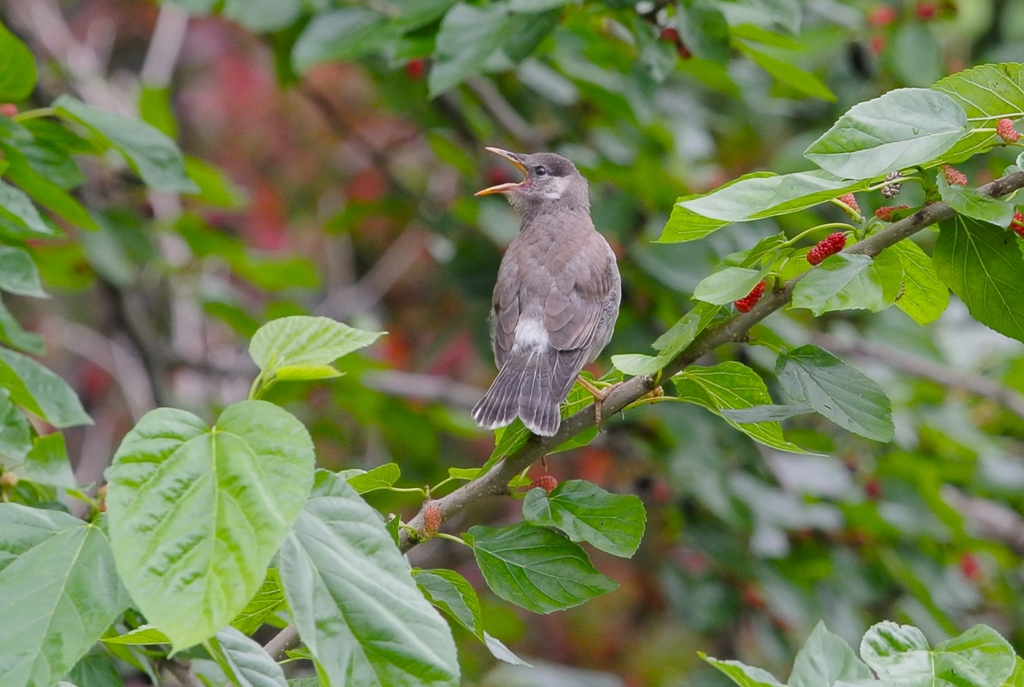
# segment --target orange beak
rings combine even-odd
[[[528,173],[526,167],[522,164],[514,153],[495,147],[487,147],[484,149],[506,159],[524,174],[525,178],[522,182],[516,183],[509,182],[486,188],[475,193],[475,196],[479,196],[507,192],[522,186],[528,181]]]

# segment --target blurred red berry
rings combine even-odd
[[[765,608],[766,602],[762,593],[758,587],[751,583],[744,583],[740,591],[743,604],[748,607],[755,610],[760,610]]]
[[[678,44],[680,40],[680,36],[676,28],[670,27],[666,27],[660,30],[659,39],[675,44]]]
[[[1020,138],[1020,133],[1016,131],[1013,122],[1009,119],[1003,118],[998,121],[996,128],[997,133],[1006,143],[1016,143]]]
[[[16,105],[12,103],[4,103],[0,105],[0,114],[11,118],[15,117],[18,113],[18,109]]]
[[[930,21],[937,15],[937,6],[932,2],[919,2],[915,8],[915,16],[921,21]]]
[[[893,215],[898,211],[909,209],[909,205],[898,205],[894,206],[884,206],[880,207],[875,210],[875,215],[877,218],[887,222],[892,220]]]
[[[429,504],[424,511],[424,517],[423,534],[426,538],[430,538],[434,536],[438,533],[442,520],[441,514],[439,508],[433,504]]]
[[[423,77],[425,70],[425,63],[423,59],[419,58],[414,58],[407,63],[405,67],[408,75],[414,79],[420,79]]]
[[[946,181],[950,185],[958,185],[963,186],[967,184],[967,177],[960,171],[948,164],[943,164],[941,169]]]
[[[866,494],[869,499],[876,501],[880,499],[882,494],[882,489],[880,481],[876,478],[872,477],[865,483],[864,488]]]
[[[738,311],[745,313],[750,312],[764,293],[766,285],[764,279],[754,287],[748,295],[734,302],[734,305]]]
[[[886,45],[886,38],[881,35],[874,35],[870,40],[869,46],[872,52],[877,55],[882,53]]]
[[[558,486],[558,481],[554,476],[547,474],[540,476],[532,481],[530,485],[530,489],[537,488],[541,488],[549,494]]]
[[[960,559],[959,565],[962,575],[969,580],[975,581],[980,579],[981,567],[976,557],[973,553],[963,553]]]
[[[843,203],[850,208],[856,213],[860,212],[859,206],[853,193],[847,193],[838,197],[837,201],[838,200]]]
[[[878,28],[884,27],[890,25],[896,21],[898,17],[897,11],[894,7],[887,5],[882,5],[871,10],[867,16],[867,22],[870,26]]]

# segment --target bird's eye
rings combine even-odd
[[[545,176],[548,172],[546,167],[542,166],[537,166],[534,170],[535,176]]]

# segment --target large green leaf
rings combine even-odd
[[[479,71],[485,59],[498,49],[511,16],[507,2],[495,2],[485,6],[476,6],[460,2],[448,10],[443,19],[436,37],[435,62],[431,69],[428,80],[430,98],[435,96],[453,87],[470,75]]]
[[[868,179],[891,171],[933,161],[953,146],[967,129],[967,117],[959,104],[947,95],[931,90],[907,88],[891,91],[878,98],[855,105],[805,151],[805,157],[837,176],[850,179]]]
[[[369,332],[353,328],[325,317],[292,316],[273,320],[262,326],[252,338],[249,348],[250,355],[260,369],[265,380],[272,380],[280,369],[304,366],[326,366],[342,356],[369,345],[381,336],[383,332]]]
[[[34,58],[28,48],[0,22],[0,102],[18,102],[28,98],[35,86],[37,76]]]
[[[963,137],[942,156],[949,162],[959,162],[1004,141],[992,130],[1000,118],[1019,119],[1024,111],[1024,65],[1017,63],[985,64],[949,76],[935,83],[931,88],[949,96],[962,107],[966,114],[972,131]],[[986,131],[972,132],[977,129],[989,129]]]
[[[20,295],[38,298],[49,298],[42,286],[37,268],[30,255],[24,250],[10,246],[0,245],[0,290]]]
[[[858,659],[850,645],[839,636],[829,631],[820,620],[795,658],[793,670],[788,682],[789,687],[814,687],[833,686],[837,681],[852,682],[872,679],[872,673],[866,664]]]
[[[1024,302],[1024,261],[1015,235],[1008,230],[961,216],[940,223],[940,235],[933,252],[933,260],[938,276],[966,305],[971,315],[978,321],[1007,336],[1024,342],[1024,310],[1019,305]]]
[[[636,496],[611,494],[593,483],[581,480],[562,481],[550,495],[540,488],[531,489],[525,497],[522,509],[524,519],[537,525],[555,527],[561,530],[574,542],[586,541],[602,551],[621,557],[632,557],[639,546],[644,531],[646,516],[642,501]]]
[[[27,508],[19,504],[0,503],[0,618],[0,687],[51,687],[67,673],[94,644],[130,602],[119,581],[109,543],[100,529],[62,512]]]
[[[229,625],[217,632],[214,644],[215,648],[219,650],[218,661],[233,684],[239,687],[287,687],[287,681],[281,667],[266,651],[262,646],[235,628]]]
[[[898,684],[902,687],[989,687],[1000,684],[1012,674],[1015,664],[1015,654],[1012,646],[994,630],[984,625],[976,625],[962,634],[939,644],[932,649],[923,633],[915,627],[884,621],[869,629],[862,639],[860,652],[862,658],[884,684]]]
[[[828,258],[817,267],[806,274],[794,287],[791,308],[809,308],[816,317],[828,311],[851,309],[866,309],[876,313],[892,305],[898,295],[903,277],[901,260],[893,254],[884,252],[873,259],[869,256],[861,254],[840,253]]]
[[[279,569],[289,607],[304,644],[332,685],[412,686],[417,685],[458,685],[459,673],[456,651],[449,627],[419,591],[405,561],[377,513],[339,475],[318,470],[314,491],[281,549]]]
[[[705,217],[727,222],[741,222],[785,214],[817,205],[843,194],[866,188],[868,183],[839,178],[823,170],[777,175],[761,172],[746,175],[705,195],[681,199],[676,203],[681,207]],[[666,241],[664,234],[660,240]]]
[[[690,366],[672,378],[675,385],[678,400],[703,406],[718,414],[725,410],[741,409],[769,405],[772,401],[764,382],[752,369],[740,363],[732,361],[709,367]],[[781,425],[777,422],[740,423],[722,415],[727,422],[760,443],[785,451],[804,453],[802,449],[784,439]]]
[[[113,659],[109,654],[98,650],[95,650],[82,658],[66,676],[66,680],[77,687],[123,687],[123,683]]]
[[[182,154],[173,140],[156,128],[142,121],[91,107],[68,95],[62,95],[52,104],[60,116],[73,120],[89,129],[98,137],[122,153],[132,167],[149,187],[155,190],[173,193],[194,193],[199,189],[188,177],[185,171]]]
[[[59,428],[93,423],[85,412],[75,392],[58,376],[31,358],[4,348],[0,348],[0,386],[10,391],[12,401]]]
[[[582,548],[554,531],[523,522],[509,527],[497,528],[475,526],[470,529],[466,538],[473,547],[477,562],[489,588],[499,597],[536,613],[548,613],[576,606],[592,598],[616,589],[618,585],[595,569]]]
[[[1009,202],[989,196],[975,188],[965,186],[948,184],[944,174],[940,171],[937,175],[937,184],[942,200],[959,213],[968,217],[1000,226],[1008,226],[1013,218],[1014,214],[1014,206]]]
[[[85,176],[74,160],[73,154],[96,152],[87,142],[57,121],[38,118],[29,120],[23,123],[17,123],[0,118],[0,138],[24,156],[35,172],[64,189],[74,188],[85,181]]]
[[[0,339],[15,348],[27,353],[42,355],[45,351],[45,346],[42,337],[35,333],[25,330],[8,309],[0,298]]]
[[[239,614],[263,583],[268,563],[281,544],[311,489],[315,459],[311,440],[304,426],[286,411],[263,401],[247,401],[227,407],[212,429],[191,413],[172,409],[158,409],[146,414],[123,440],[109,472],[110,487],[107,498],[110,532],[119,571],[131,595],[148,620],[172,640],[177,649],[204,641]]]
[[[483,642],[484,634],[482,615],[479,600],[472,586],[463,577],[453,570],[439,569],[422,570],[413,568],[412,573],[417,584],[427,599]]]
[[[924,325],[936,320],[947,308],[949,301],[949,289],[939,279],[931,258],[915,243],[909,238],[897,243],[887,250],[892,252],[900,258],[903,267],[904,277],[902,291],[895,304],[919,324]]]
[[[778,377],[787,394],[797,403],[805,403],[830,420],[850,431],[877,441],[890,441],[893,437],[894,429],[891,417],[891,404],[885,393],[878,384],[827,351],[812,345],[806,345],[779,356],[777,367]]]

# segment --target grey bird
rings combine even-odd
[[[521,183],[503,183],[480,191],[475,195],[502,193],[521,214],[521,230],[502,258],[492,301],[491,332],[498,375],[483,398],[476,405],[471,413],[478,426],[492,430],[509,424],[518,416],[533,434],[554,436],[560,425],[560,408],[585,364],[593,361],[611,339],[621,300],[621,282],[614,252],[592,223],[587,181],[569,160],[553,153],[518,154],[490,146],[486,150],[506,158],[526,176]],[[584,383],[597,400],[597,412],[606,393]]]

